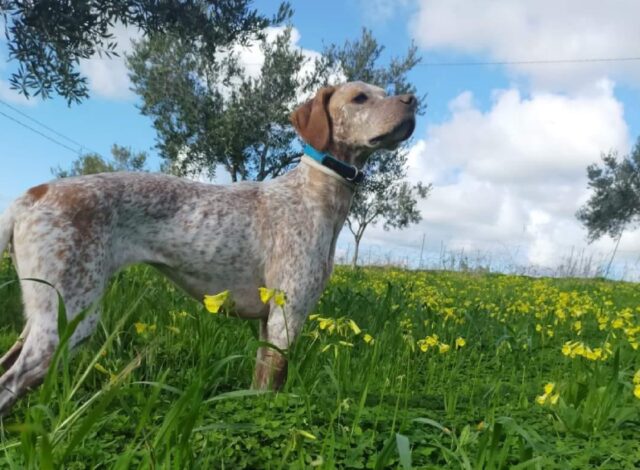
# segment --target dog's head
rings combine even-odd
[[[409,138],[415,127],[415,117],[417,101],[414,95],[387,96],[383,89],[363,82],[350,82],[334,87],[326,87],[319,90],[313,99],[309,100],[294,111],[291,118],[293,125],[303,140],[318,150],[329,153],[349,163],[362,166],[370,154],[377,149],[394,149],[403,141]]]

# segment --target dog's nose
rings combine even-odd
[[[416,97],[412,94],[407,94],[399,96],[400,101],[405,104],[413,107],[417,106],[417,101]]]

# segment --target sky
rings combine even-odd
[[[404,54],[413,41],[418,47],[423,62],[409,74],[420,95],[427,94],[427,112],[419,118],[410,146],[408,179],[433,184],[433,193],[419,204],[423,221],[404,230],[384,231],[379,225],[366,231],[362,251],[363,261],[391,261],[433,267],[465,260],[470,264],[542,274],[578,273],[582,268],[607,265],[616,241],[606,238],[587,245],[586,232],[575,218],[575,211],[589,198],[585,168],[606,152],[628,153],[640,135],[640,60],[614,60],[640,57],[640,30],[637,26],[640,4],[637,0],[572,0],[558,1],[494,0],[329,0],[293,2],[293,45],[313,57],[326,45],[356,39],[364,26],[385,46],[384,59]],[[5,43],[0,45],[0,211],[29,187],[52,178],[51,167],[68,167],[80,151],[95,151],[107,156],[113,143],[149,152],[153,169],[160,167],[151,120],[139,113],[137,97],[130,91],[125,62],[95,57],[82,63],[79,69],[89,77],[92,98],[69,108],[63,99],[26,100],[10,89],[7,81],[16,63],[9,62]],[[640,278],[640,231],[630,229],[624,233],[609,276],[630,279]],[[242,51],[248,73],[256,73],[261,57],[257,48]],[[345,228],[338,243],[338,259],[353,253],[353,242]],[[117,26],[115,32],[124,51],[137,32]],[[279,2],[264,0],[253,3],[262,13],[273,14]],[[57,141],[40,136],[34,129]]]

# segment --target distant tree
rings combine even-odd
[[[90,153],[82,155],[73,161],[70,169],[65,170],[60,167],[51,169],[53,174],[56,178],[62,178],[100,173],[120,171],[145,171],[145,166],[147,158],[146,152],[134,152],[129,148],[114,144],[111,149],[112,158],[106,161],[101,155],[94,153]]]
[[[594,241],[606,234],[614,238],[619,237],[626,226],[640,222],[640,137],[631,153],[621,158],[615,153],[609,153],[602,156],[602,165],[592,164],[587,169],[588,185],[593,191],[588,201],[576,214],[579,221],[587,228],[589,241]]]
[[[406,228],[411,224],[421,221],[421,214],[418,208],[418,200],[426,198],[431,190],[431,184],[426,185],[419,182],[413,186],[405,180],[407,156],[406,150],[386,152],[383,157],[377,157],[369,167],[369,175],[362,186],[357,189],[346,225],[354,237],[355,247],[351,265],[357,266],[360,243],[367,227],[381,221],[385,230]]]
[[[10,78],[11,87],[28,96],[33,94],[46,98],[54,92],[66,98],[69,103],[80,101],[88,96],[87,79],[78,72],[79,60],[89,58],[95,54],[116,55],[116,39],[111,31],[116,22],[137,27],[147,36],[170,35],[190,44],[193,50],[202,55],[213,56],[221,49],[235,43],[244,43],[250,35],[262,34],[265,27],[282,22],[292,14],[287,3],[283,3],[274,18],[269,19],[250,8],[251,0],[198,0],[192,1],[170,0],[159,1],[149,0],[28,1],[0,0],[0,14],[4,21],[4,29],[10,60],[18,61],[18,69]]]
[[[381,151],[374,153],[367,163],[367,177],[362,185],[358,187],[346,225],[354,237],[355,248],[352,260],[353,267],[357,265],[360,243],[366,229],[371,225],[382,221],[384,230],[392,228],[402,229],[421,220],[421,215],[417,205],[419,200],[427,197],[432,186],[419,183],[412,185],[406,181],[407,165],[407,141],[397,149],[390,151]],[[385,88],[391,94],[416,93],[416,87],[408,80],[408,73],[420,62],[415,45],[411,46],[404,57],[395,57],[385,66],[378,65],[384,48],[377,41],[369,30],[363,29],[361,37],[353,42],[346,42],[343,47],[331,46],[324,53],[329,69],[337,67],[349,81],[359,80]],[[420,105],[417,113],[423,113],[425,97],[419,97]]]
[[[216,56],[203,56],[191,53],[189,45],[171,38],[158,36],[144,40],[135,45],[133,54],[128,59],[134,91],[142,98],[141,113],[151,117],[157,133],[159,154],[165,159],[164,169],[181,175],[198,174],[204,171],[213,176],[219,164],[231,175],[232,182],[247,179],[260,180],[279,175],[300,158],[300,151],[293,146],[296,136],[288,118],[296,103],[300,93],[308,92],[322,84],[322,65],[319,60],[307,73],[302,68],[311,61],[300,51],[291,47],[291,29],[286,29],[272,41],[257,37],[265,60],[257,77],[247,75],[234,51]]]

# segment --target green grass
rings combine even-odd
[[[257,343],[255,323],[210,314],[149,269],[137,266],[116,276],[102,301],[103,319],[95,335],[72,354],[60,350],[59,363],[44,386],[19,401],[0,426],[0,463],[2,468],[272,468],[529,468],[533,469],[574,468],[640,468],[640,400],[633,396],[633,375],[640,367],[640,351],[632,348],[640,333],[640,291],[637,285],[599,281],[531,279],[524,277],[338,268],[298,343],[290,352],[289,379],[282,394],[259,394],[249,390]],[[0,347],[7,349],[19,334],[21,323],[19,289],[13,283],[0,289]],[[576,339],[593,348],[603,346],[604,361],[565,357],[561,352],[564,343]],[[535,403],[547,382],[553,382],[560,397],[555,405]],[[6,259],[0,270],[0,286],[15,276]],[[423,352],[418,345],[437,334],[436,345]],[[457,337],[465,338],[465,347],[455,348]],[[135,322],[145,323],[146,331],[138,333]],[[375,338],[370,344],[364,341],[365,333]]]

